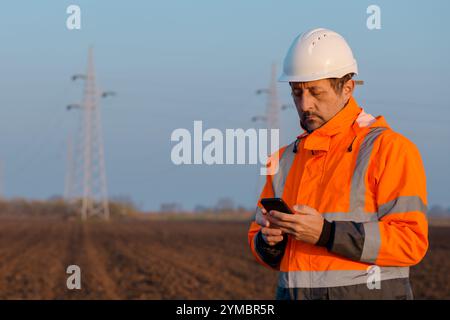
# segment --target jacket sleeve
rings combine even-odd
[[[261,227],[256,221],[258,215],[262,215],[260,202],[259,200],[255,211],[255,219],[251,222],[248,234],[248,241],[253,255],[259,263],[271,269],[279,270],[279,266],[284,253],[287,241],[287,236],[284,237],[284,240],[273,246],[269,246],[264,240],[260,231]],[[272,175],[267,175],[265,184],[259,199],[275,197],[272,185]]]
[[[378,221],[360,223],[349,221],[336,221],[332,222],[330,239],[326,245],[329,251],[343,256],[353,260],[384,266],[411,266],[420,262],[426,253],[428,246],[428,225],[426,215],[427,207],[426,178],[420,154],[415,145],[398,133],[390,141],[383,143],[378,156],[374,161],[374,179],[376,194]]]

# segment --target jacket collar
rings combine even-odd
[[[330,147],[331,137],[348,129],[348,128],[352,128],[355,136],[366,130],[375,127],[381,127],[390,128],[383,116],[377,116],[371,124],[365,127],[360,127],[356,120],[363,110],[357,103],[355,99],[351,97],[345,106],[331,119],[321,127],[315,130],[310,134],[305,132],[296,138],[299,139],[304,139],[304,148],[310,150],[319,150],[328,151]]]

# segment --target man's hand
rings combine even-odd
[[[270,245],[270,246],[274,246],[275,245],[283,240],[283,232],[278,228],[271,227],[270,224],[269,220],[267,220],[267,211],[263,208],[261,208],[261,214],[258,212],[256,216],[256,223],[260,225],[262,227],[261,229],[262,237],[266,243]]]
[[[297,240],[312,244],[316,244],[320,237],[324,223],[324,219],[320,213],[315,209],[305,205],[295,205],[293,209],[299,214],[288,214],[276,211],[270,211],[269,215],[267,215],[267,219],[273,228],[277,228],[285,233],[292,235]]]

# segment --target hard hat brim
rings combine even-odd
[[[330,72],[326,72],[301,76],[296,76],[288,75],[284,73],[279,77],[278,82],[306,82],[324,79],[333,78],[340,78],[344,76],[349,73],[353,73],[356,75],[358,74],[358,70],[356,60],[352,64],[336,70]]]

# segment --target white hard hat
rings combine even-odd
[[[282,82],[304,82],[330,78],[340,78],[349,73],[353,73],[357,74],[357,63],[353,56],[352,51],[343,37],[334,31],[322,28],[318,28],[303,33],[296,37],[288,51],[284,61],[283,73],[279,79]]]

